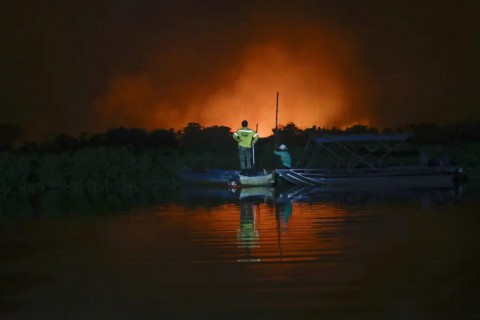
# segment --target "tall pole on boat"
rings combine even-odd
[[[276,97],[276,108],[275,125],[274,134],[273,145],[274,149],[277,147],[278,143],[278,111],[279,97],[279,93],[277,90]]]
[[[277,92],[276,95],[276,112],[275,127],[276,132],[278,129],[278,108],[279,96],[279,92]]]
[[[252,143],[252,160],[253,168],[256,169],[255,162],[255,143]],[[255,132],[259,133],[258,132],[258,123],[256,124],[256,128]]]

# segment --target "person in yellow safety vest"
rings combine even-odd
[[[243,175],[251,172],[252,166],[252,145],[258,141],[259,137],[258,133],[253,130],[248,128],[248,123],[245,119],[242,123],[242,127],[233,133],[233,139],[238,142],[238,146],[240,163],[240,167]]]

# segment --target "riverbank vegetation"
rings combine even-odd
[[[190,123],[182,130],[178,131],[161,129],[152,131],[135,128],[114,128],[104,133],[92,134],[82,134],[77,138],[62,134],[49,143],[26,142],[20,147],[12,147],[19,132],[18,128],[4,125],[0,127],[0,196],[4,197],[17,194],[42,194],[49,190],[61,190],[74,193],[83,193],[91,195],[116,193],[127,194],[147,189],[174,190],[180,183],[177,173],[184,168],[205,168],[238,169],[238,162],[236,145],[231,136],[231,128],[220,126],[204,127],[197,123]],[[458,165],[463,166],[471,176],[479,177],[480,151],[480,121],[467,121],[459,123],[441,126],[427,124],[383,129],[383,133],[407,132],[411,134],[414,141],[422,146],[432,159],[437,159],[441,156],[446,156]],[[316,127],[300,129],[293,122],[282,126],[271,136],[261,138],[256,145],[255,152],[256,164],[258,168],[274,169],[277,165],[273,151],[281,142],[288,146],[295,162],[302,154],[305,144],[311,136],[329,134],[378,133],[378,129],[360,125],[356,125],[343,130],[336,128],[329,129]]]

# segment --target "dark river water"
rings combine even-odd
[[[460,189],[328,192],[320,189],[286,189],[253,188],[237,190],[202,188],[185,188],[174,194],[140,201],[145,195],[99,199],[82,199],[60,194],[52,194],[47,197],[4,201],[0,208],[0,319],[480,319],[480,189],[467,186]]]

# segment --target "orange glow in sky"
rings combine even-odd
[[[186,66],[172,71],[172,81],[157,81],[157,70],[147,68],[139,73],[118,75],[111,80],[106,94],[96,100],[96,108],[100,124],[107,127],[126,126],[150,129],[161,128],[181,130],[190,122],[196,122],[204,126],[223,125],[236,130],[245,118],[253,129],[257,123],[260,136],[270,136],[275,125],[276,93],[279,92],[279,104],[278,125],[284,125],[291,122],[302,128],[314,126],[327,127],[335,126],[341,127],[355,123],[369,124],[369,103],[375,95],[361,64],[357,59],[355,42],[338,30],[336,35],[304,26],[291,31],[288,38],[272,40],[262,39],[248,45],[224,68],[220,69],[211,61],[211,74],[204,72],[200,78],[189,78]],[[181,64],[176,57],[170,57],[173,65]]]
[[[182,130],[190,123],[199,123],[202,127],[227,126],[234,132],[245,118],[253,129],[258,124],[260,136],[270,136],[275,125],[276,93],[280,92],[278,125],[293,123],[301,129],[316,127],[329,129],[334,126],[341,129],[359,124],[382,130],[418,124],[446,124],[480,119],[480,82],[479,1],[461,0],[452,5],[448,2],[436,3],[434,13],[430,1],[416,2],[414,8],[408,1],[368,4],[357,1],[282,0],[272,1],[203,1],[145,0],[124,2],[105,0],[90,3],[86,1],[60,1],[53,7],[49,1],[12,1],[2,20],[8,50],[3,50],[3,95],[0,111],[1,123],[19,126],[22,131],[15,144],[20,145],[25,141],[49,142],[62,133],[75,137],[101,133],[113,128],[166,129]]]

